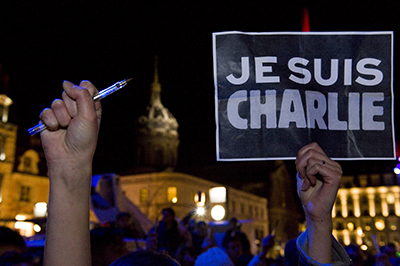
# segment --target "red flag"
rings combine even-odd
[[[308,8],[304,7],[303,9],[302,20],[302,31],[305,32],[309,32],[310,30],[309,15]]]

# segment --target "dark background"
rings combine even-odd
[[[232,165],[243,166],[248,169],[258,166],[263,170],[268,167],[269,162],[250,162],[246,163],[216,162],[214,98],[212,47],[212,32],[237,30],[254,32],[271,31],[301,31],[302,7],[309,6],[311,31],[394,31],[395,40],[394,77],[395,97],[399,70],[397,65],[398,49],[396,34],[400,28],[398,16],[400,5],[398,1],[336,1],[125,1],[65,1],[61,2],[40,1],[1,1],[0,6],[0,61],[10,77],[10,88],[5,92],[15,103],[11,106],[9,122],[19,125],[19,153],[33,145],[26,131],[38,122],[38,116],[42,109],[49,106],[54,98],[60,98],[62,80],[78,83],[84,79],[91,80],[100,90],[124,78],[134,78],[128,86],[103,101],[103,118],[98,147],[95,158],[94,173],[114,172],[123,173],[133,166],[134,158],[134,128],[136,119],[143,113],[149,101],[150,87],[153,77],[154,56],[158,54],[160,80],[162,87],[161,101],[178,120],[181,144],[178,170],[190,173],[203,166],[218,167],[218,171],[207,171],[206,177],[218,179],[222,175],[232,175],[232,180],[242,181],[241,172],[229,173]],[[362,161],[358,162],[343,162],[346,175],[351,173],[391,171],[396,161]],[[294,165],[291,160],[287,165]],[[396,122],[400,117],[396,114]]]

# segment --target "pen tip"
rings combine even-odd
[[[127,79],[124,81],[127,83],[133,79],[131,78]]]

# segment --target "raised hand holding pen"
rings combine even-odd
[[[61,99],[53,101],[51,108],[44,109],[40,115],[41,122],[48,128],[40,133],[49,171],[50,189],[44,260],[44,265],[91,265],[89,233],[89,204],[93,157],[96,147],[101,117],[101,105],[99,101],[95,101],[91,98],[98,92],[93,84],[87,81],[82,82],[77,86],[66,80],[63,84],[64,91]]]
[[[94,85],[88,81],[82,81],[79,86],[75,85],[68,81],[63,81],[63,87],[64,91],[62,94],[62,99],[57,99],[52,102],[51,107],[44,109],[40,115],[41,122],[47,126],[47,130],[41,132],[42,143],[48,164],[59,158],[65,160],[65,156],[77,158],[81,160],[83,155],[92,157],[97,143],[97,137],[100,125],[101,113],[101,103],[98,101],[93,101],[92,97],[98,92]]]

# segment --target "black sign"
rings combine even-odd
[[[217,159],[221,161],[238,160],[261,160],[294,159],[299,149],[308,143],[317,142],[331,158],[339,160],[370,159],[395,159],[393,112],[392,64],[393,58],[393,32],[309,32],[295,33],[291,32],[273,33],[222,32],[213,34],[213,45],[217,136]]]

